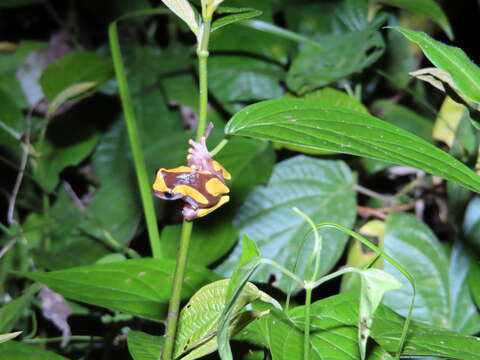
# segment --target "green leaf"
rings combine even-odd
[[[328,107],[311,101],[292,99],[281,99],[261,102],[247,107],[238,113],[230,120],[225,129],[225,134],[247,136],[342,153],[368,157],[414,167],[455,182],[474,191],[480,192],[480,177],[461,163],[446,153],[416,136],[372,116],[367,115],[332,106]]]
[[[170,298],[172,284],[171,279],[175,266],[175,262],[168,260],[158,260],[146,258],[80,267],[46,273],[38,272],[33,273],[21,272],[19,274],[37,282],[45,284],[51,289],[67,298],[120,311],[147,318],[158,320],[162,320],[165,314],[166,306]],[[218,279],[213,273],[204,268],[196,266],[189,266],[184,280],[182,299],[188,298],[199,287],[211,281]]]
[[[341,79],[352,74],[360,71],[374,63],[382,54],[384,50],[384,43],[379,32],[373,29],[364,29],[343,34],[325,35],[321,36],[318,40],[320,46],[311,44],[306,45],[294,59],[287,75],[286,81],[289,88],[299,94],[303,94]]]
[[[359,317],[359,326],[358,335],[359,347],[362,359],[366,359],[366,350],[368,337],[369,337],[373,320],[373,314],[380,304],[382,300],[384,293],[388,291],[398,289],[403,285],[391,275],[379,269],[368,269],[359,271],[361,278],[361,284]]]
[[[470,60],[462,49],[455,47],[446,45],[433,39],[423,32],[414,31],[399,27],[393,27],[410,40],[418,44],[426,56],[434,65],[450,74],[456,87],[468,98],[477,103],[480,103],[480,68]]]
[[[354,356],[348,354],[358,354],[357,344],[350,339],[355,334],[358,321],[358,297],[346,295],[337,295],[311,304],[312,324],[320,331],[312,332],[316,336],[311,339],[312,346],[317,345],[318,353],[328,358],[328,354],[334,358],[338,355],[339,351],[344,355],[341,359],[358,359],[358,355]],[[413,322],[410,327],[402,355],[407,356],[435,356],[465,360],[472,360],[477,359],[480,348],[480,343],[476,337],[463,335],[449,330]],[[397,350],[403,327],[404,319],[385,306],[380,305],[374,315],[371,337],[385,350],[392,353]],[[293,355],[292,347],[296,338],[289,338],[290,342],[285,345],[285,336],[289,334],[297,336],[290,324],[288,334],[284,332],[279,335],[277,349],[284,346],[289,355]],[[296,326],[304,320],[305,306],[293,308],[289,315]],[[277,322],[271,331],[282,325]],[[345,333],[346,337],[338,336]]]
[[[304,156],[298,156],[277,164],[267,186],[258,186],[251,192],[244,205],[239,211],[235,220],[241,235],[246,235],[257,243],[262,253],[268,254],[268,257],[302,277],[314,244],[306,235],[311,235],[305,219],[296,215],[291,208],[296,207],[312,218],[314,222],[328,221],[340,223],[348,227],[353,225],[356,212],[355,192],[350,188],[354,181],[350,170],[343,162],[314,159]],[[336,262],[343,251],[348,236],[340,232],[329,230],[321,230],[325,246],[321,255],[319,275],[326,273]],[[276,278],[274,285],[287,292],[291,281],[280,272],[263,267],[254,275],[253,280],[267,282],[272,273]],[[230,256],[216,271],[227,276],[232,272],[239,260],[241,251],[239,244]]]
[[[283,69],[277,64],[265,61],[255,56],[236,56],[225,53],[212,55],[209,59],[208,85],[209,89],[218,101],[220,101],[225,108],[232,113],[242,108],[235,103],[240,103],[249,102],[271,98],[277,98],[283,95],[283,90],[279,82],[283,77]],[[235,40],[241,42],[248,42],[252,41],[250,38]],[[244,30],[237,32],[240,36]]]
[[[478,280],[480,277],[480,265],[478,261],[479,260],[472,260],[470,266],[470,270],[468,276],[468,283],[471,293],[471,295],[473,298],[477,307],[479,307],[480,305],[480,283]]]
[[[48,216],[40,215],[33,213],[29,215],[23,223],[22,227],[25,232],[36,265],[49,270],[58,270],[77,266],[88,265],[95,262],[101,257],[108,253],[109,248],[96,239],[78,231],[78,226],[84,221],[88,213],[82,210],[67,191],[64,184],[56,193],[56,198],[55,202],[51,208]],[[43,247],[42,236],[47,236],[51,239],[51,244],[48,250]],[[93,232],[99,226],[96,222],[89,231]]]
[[[42,146],[38,148],[41,158],[40,156],[36,176],[47,192],[53,191],[59,181],[59,176],[61,172],[65,167],[78,164],[92,152],[99,140],[98,134],[93,134],[67,147],[57,146],[48,140],[45,141]]]
[[[233,337],[234,336],[245,327],[255,320],[265,315],[266,314],[254,310],[252,311],[245,311],[239,314],[232,321],[228,327],[228,336]],[[184,357],[182,357],[182,360],[192,360],[204,357],[204,356],[209,354],[218,349],[217,341],[218,343],[217,336],[212,338],[190,352]]]
[[[197,33],[199,26],[197,21],[195,12],[190,4],[188,0],[162,0],[163,3],[174,13],[186,23],[194,34],[198,34]]]
[[[463,231],[467,241],[469,245],[473,247],[478,249],[480,246],[480,196],[475,196],[469,203],[466,209],[463,224]]]
[[[325,88],[320,90],[309,93],[303,96],[303,99],[310,101],[314,101],[325,105],[326,106],[333,106],[342,108],[367,114],[369,114],[368,109],[360,101],[356,99],[344,92],[333,88]]]
[[[233,113],[243,107],[245,102],[250,102],[264,99],[277,98],[283,95],[284,91],[280,82],[284,77],[285,73],[284,66],[288,60],[288,49],[290,42],[276,36],[234,24],[211,34],[208,79],[209,90],[217,101],[228,111]],[[248,3],[262,11],[262,18],[273,22],[272,15],[272,2],[242,1],[241,7],[248,7]],[[230,6],[235,6],[235,2],[229,2]]]
[[[92,89],[96,86],[96,82],[81,82],[83,83],[78,83],[70,86],[61,91],[53,100],[49,107],[48,112],[48,116],[49,116],[55,113],[59,106],[71,99],[79,96],[88,91]]]
[[[308,3],[290,2],[286,8],[285,15],[287,20],[288,28],[310,37],[314,37],[320,33],[324,34],[343,33],[351,31],[362,30],[370,25],[367,18],[368,12],[368,2],[363,0],[345,0],[341,2],[320,2]]]
[[[175,358],[197,347],[214,336],[217,330],[219,318],[224,310],[226,298],[230,280],[227,279],[214,282],[203,287],[194,294],[182,310],[180,314],[175,344]],[[247,283],[236,300],[232,309],[232,317],[237,316],[244,307],[256,300],[261,299],[260,290],[253,284]]]
[[[15,147],[18,146],[23,132],[24,126],[24,117],[22,113],[20,108],[7,96],[7,94],[0,90],[0,145],[3,145]]]
[[[351,240],[347,253],[347,258],[346,265],[350,267],[361,268],[370,268],[383,269],[384,258],[380,257],[374,252],[367,248],[358,240]],[[371,220],[362,225],[357,231],[363,236],[366,236],[374,242],[380,250],[384,250],[383,242],[383,238],[385,223],[379,220]],[[356,295],[360,293],[361,283],[361,278],[355,273],[347,273],[342,276],[342,281],[340,291],[343,294],[352,294]]]
[[[20,342],[14,341],[10,341],[0,345],[0,360],[65,360],[69,360],[64,357],[43,349],[39,347],[25,344]]]
[[[311,318],[309,344],[310,348],[309,355],[309,360],[335,359],[350,360],[360,359],[360,355],[357,340],[356,326],[345,324],[340,314],[339,319],[324,312],[324,308],[320,310],[317,302],[311,305]],[[295,307],[288,315],[276,312],[266,318],[267,324],[262,330],[268,341],[273,360],[304,360],[304,344],[303,331],[305,319],[305,307]],[[387,352],[376,345],[369,353],[368,360],[375,360],[388,359],[392,358]],[[358,317],[358,298],[356,304]],[[351,312],[355,310],[351,308],[347,310]]]
[[[464,334],[471,335],[478,334],[480,330],[480,316],[473,300],[468,283],[468,279],[470,267],[470,260],[468,250],[460,242],[456,242],[451,250],[449,271],[450,279],[450,295],[451,303],[450,328]]]
[[[146,333],[132,330],[128,334],[127,340],[128,348],[130,354],[134,360],[158,360],[160,355],[163,344],[165,340],[163,337],[150,335]]]
[[[23,312],[29,305],[32,300],[33,296],[38,290],[38,286],[31,286],[25,293],[25,294],[13,300],[1,308],[0,309],[0,333],[5,333],[10,331],[14,328],[17,323]]]
[[[242,238],[242,255],[233,273],[229,282],[225,297],[223,310],[218,321],[218,331],[217,338],[219,353],[222,360],[232,360],[233,357],[229,341],[229,337],[230,333],[229,329],[230,321],[235,321],[235,313],[238,301],[242,298],[245,288],[249,286],[248,281],[260,264],[261,260],[258,248],[255,242],[251,240],[247,235]],[[260,295],[260,299],[263,297]]]
[[[375,101],[372,105],[376,112],[380,113],[378,116],[382,119],[405,130],[417,135],[427,141],[431,142],[432,140],[433,125],[434,125],[433,121],[424,117],[404,106],[397,104],[390,100],[385,99],[381,99]]]
[[[412,315],[413,319],[441,327],[449,328],[463,333],[470,334],[480,330],[480,318],[468,293],[468,285],[466,279],[468,271],[468,259],[458,245],[453,248],[450,261],[445,250],[430,229],[412,215],[403,213],[397,213],[389,216],[386,223],[384,239],[384,251],[394,258],[403,266],[408,269],[415,281],[417,296]],[[412,296],[411,288],[397,270],[385,262],[384,270],[401,280],[404,286],[401,290],[391,291],[386,294],[384,303],[401,314],[405,315]]]
[[[480,245],[480,197],[476,196],[469,203],[465,212],[463,227],[463,231],[465,239],[470,247],[474,249],[478,249]],[[480,282],[477,280],[480,279],[480,257],[477,251],[475,251],[471,258],[470,270],[468,276],[468,281],[471,293],[472,296],[477,306],[480,307]]]
[[[385,70],[386,74],[385,75],[388,81],[387,85],[394,88],[396,90],[401,90],[406,88],[411,80],[409,73],[417,69],[417,55],[407,39],[401,34],[395,31],[390,31],[387,33],[386,58],[386,62],[387,66]],[[390,17],[389,21],[389,25],[393,26],[398,25],[399,19],[395,17]]]
[[[141,206],[139,202],[138,195],[133,186],[131,178],[120,176],[112,178],[110,182],[102,184],[103,186],[98,190],[95,193],[85,212],[85,216],[79,226],[84,231],[95,238],[102,238],[108,241],[109,237],[113,237],[119,244],[127,244],[135,235],[139,226],[141,215]]]
[[[239,8],[223,7],[219,7],[216,12],[219,14],[231,14],[229,15],[223,16],[219,18],[213,22],[211,28],[211,32],[213,32],[224,26],[240,21],[256,17],[262,14],[262,12],[258,10],[251,8]]]
[[[42,74],[40,81],[43,91],[47,100],[52,101],[64,90],[73,85],[86,82],[95,82],[97,88],[113,76],[113,70],[111,61],[108,57],[89,51],[78,51],[67,55],[49,66]]]
[[[415,13],[421,14],[431,19],[437,23],[443,30],[451,41],[454,37],[450,24],[446,15],[442,9],[435,0],[378,0],[381,2],[390,5],[395,6],[411,11]]]
[[[20,330],[19,332],[18,332],[3,334],[0,335],[0,344],[8,341],[16,337],[22,333]]]
[[[238,230],[231,224],[231,218],[226,218],[223,216],[215,222],[196,222],[194,231],[191,236],[189,250],[189,263],[206,266],[211,264],[219,259],[228,252],[228,251],[234,244],[237,239]],[[181,225],[166,226],[161,233],[161,246],[164,257],[175,260],[178,250],[178,242],[180,238],[181,230]]]
[[[325,88],[309,93],[305,94],[302,98],[306,100],[313,101],[329,106],[335,106],[361,112],[369,115],[369,113],[366,107],[359,101],[342,91],[337,90],[333,88]],[[293,151],[311,155],[318,155],[331,154],[331,152],[295,145],[287,144],[275,143],[275,148],[286,148]]]

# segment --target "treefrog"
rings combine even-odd
[[[182,199],[185,203],[182,213],[187,220],[192,220],[207,215],[229,201],[229,189],[225,183],[225,180],[229,180],[231,176],[223,166],[211,158],[206,146],[206,139],[209,135],[213,124],[209,124],[205,134],[198,143],[190,139],[191,148],[187,157],[188,166],[181,166],[171,169],[162,168],[157,170],[153,188],[154,194],[159,197],[166,200],[173,200]]]

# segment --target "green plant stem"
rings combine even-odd
[[[46,343],[59,342],[63,341],[63,337],[55,337],[51,338],[42,338],[24,339],[22,342],[33,344],[42,344]],[[95,341],[102,341],[103,339],[102,337],[94,336],[73,335],[69,337],[70,341],[82,341],[86,342]]]
[[[180,243],[173,282],[172,294],[169,305],[165,335],[166,339],[161,357],[162,360],[171,360],[173,356],[178,319],[182,288],[187,260],[188,256],[188,252],[193,223],[183,220]],[[199,73],[199,120],[196,135],[196,140],[199,141],[204,134],[207,121],[208,93],[207,73],[208,47],[210,28],[210,19],[204,18],[202,37],[198,40],[199,44],[197,50]]]
[[[180,242],[179,252],[178,252],[173,286],[169,306],[167,318],[167,325],[165,333],[166,338],[162,356],[162,360],[171,360],[173,357],[176,331],[178,319],[180,302],[181,298],[181,293],[188,254],[189,243],[193,226],[194,223],[184,220],[182,227]]]
[[[309,360],[310,340],[310,313],[312,294],[312,288],[308,287],[304,290],[306,291],[305,306],[305,314],[304,335],[304,360]]]
[[[197,142],[202,137],[205,131],[207,120],[208,98],[208,82],[207,75],[208,77],[207,62],[209,54],[208,50],[208,46],[210,31],[210,21],[206,20],[203,25],[203,33],[197,51],[199,74],[199,120],[196,134]]]
[[[210,155],[213,157],[217,154],[227,145],[229,140],[227,139],[222,139],[218,145],[211,151],[210,150]]]
[[[147,227],[151,249],[154,258],[158,259],[162,258],[160,243],[160,237],[155,212],[152,196],[152,192],[149,179],[148,178],[146,168],[135,117],[130,95],[121,53],[116,22],[109,25],[109,37],[114,67],[123,109],[135,167]]]
[[[304,213],[298,208],[294,207],[293,210],[307,221],[311,228],[314,233],[314,237],[315,241],[313,253],[310,259],[307,264],[306,271],[310,271],[309,270],[314,260],[315,262],[313,272],[310,278],[310,283],[314,282],[318,275],[320,264],[320,257],[322,250],[322,239],[318,232],[318,230],[311,218]],[[305,306],[306,310],[305,313],[304,336],[304,360],[309,360],[310,340],[310,309],[311,305],[312,293],[313,288],[307,285],[305,288],[306,293]]]

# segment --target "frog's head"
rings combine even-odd
[[[175,179],[179,173],[191,171],[191,169],[185,166],[182,166],[177,168],[171,169],[166,169],[162,168],[157,171],[153,187],[154,194],[158,197],[165,200],[177,200],[183,198],[184,194],[173,191],[177,185]]]

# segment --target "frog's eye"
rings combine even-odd
[[[165,198],[169,199],[173,197],[174,196],[171,192],[167,191],[166,191],[162,194],[164,194]]]

